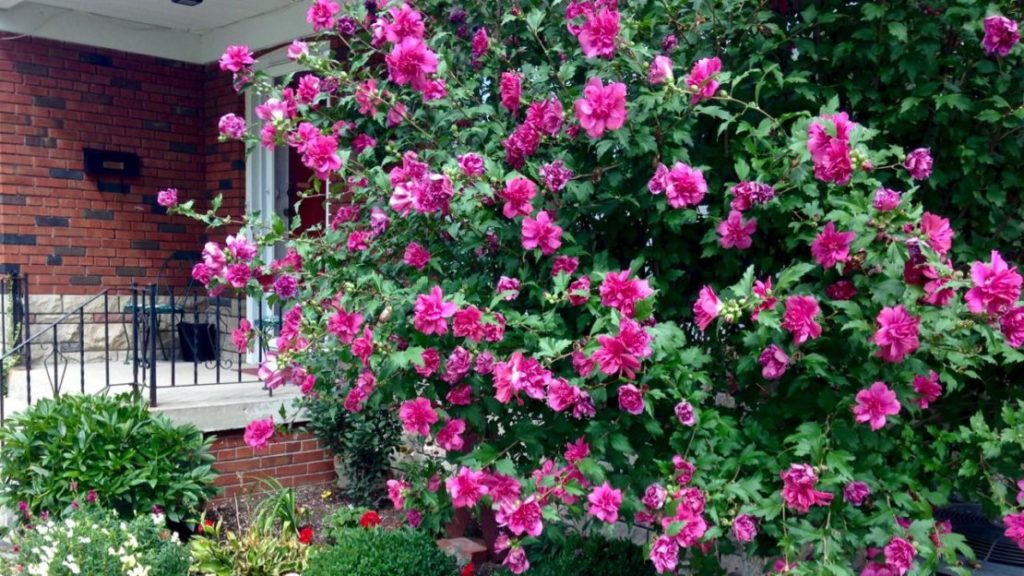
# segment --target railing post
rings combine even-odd
[[[138,384],[139,353],[138,349],[139,343],[139,320],[138,288],[136,283],[133,280],[131,284],[132,318],[132,346],[133,394],[137,397],[139,393]]]
[[[150,407],[157,407],[157,337],[156,324],[157,320],[156,307],[157,303],[156,301],[157,287],[154,283],[149,286],[150,297],[149,322],[150,348],[150,400]]]
[[[0,277],[0,354],[3,354],[7,352],[7,294],[7,280]]]
[[[84,307],[79,309],[79,348],[80,370],[80,381],[81,393],[85,394],[85,367],[84,332]]]
[[[170,324],[171,348],[170,359],[171,381],[171,385],[173,388],[176,384],[176,352],[175,345],[177,334],[175,326],[176,315],[174,289],[172,285],[169,289],[169,298],[171,325]]]
[[[59,323],[51,327],[53,336],[52,339],[53,351],[52,349],[54,369],[52,384],[53,398],[55,399],[59,397],[61,383],[58,379],[59,369],[58,364],[59,360],[58,345],[58,339]]]
[[[23,345],[30,337],[29,298],[28,280],[27,275],[24,279],[24,285],[22,289],[22,293],[24,298],[24,303],[22,307],[22,315],[21,332]],[[26,365],[27,405],[31,406],[32,402],[31,385],[32,363],[32,346],[30,344],[25,347]]]
[[[199,322],[198,299],[198,292],[193,289],[193,302],[192,345],[193,367],[193,385],[198,385],[198,326]]]
[[[242,374],[243,350],[239,348],[237,356],[237,378],[238,382],[242,382]],[[243,305],[244,298],[236,300],[237,304],[236,308],[239,324],[240,324],[244,314]],[[218,333],[218,345],[221,341],[221,335]]]
[[[104,289],[104,305],[104,347],[105,369],[105,389],[109,389],[110,383],[110,362],[109,325],[109,293]]]
[[[221,317],[221,307],[222,297],[218,294],[215,301],[216,310],[215,311],[215,327],[214,331],[216,336],[217,342],[215,343],[211,343],[215,357],[215,365],[216,383],[220,385],[221,381],[220,337]]]

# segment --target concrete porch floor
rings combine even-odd
[[[272,397],[255,375],[257,366],[243,365],[240,383],[238,367],[221,367],[218,384],[217,370],[201,363],[157,361],[157,405],[153,410],[164,414],[177,423],[190,423],[207,432],[242,429],[253,419],[274,416],[277,421],[282,403],[289,414],[294,414],[293,401],[302,395],[297,386],[287,386],[274,390]],[[28,370],[17,368],[10,373],[7,384],[9,393],[4,400],[3,412],[5,419],[28,407]],[[31,402],[53,397],[53,365],[46,367],[36,367],[31,370]],[[58,365],[60,395],[79,394],[83,391],[81,365],[76,362]],[[105,393],[114,394],[130,392],[133,379],[132,364],[112,360],[109,365],[111,386]],[[107,381],[105,362],[86,362],[84,366],[84,394],[102,394]],[[139,370],[138,387],[143,399],[149,401],[150,372]],[[171,386],[173,370],[175,386]]]

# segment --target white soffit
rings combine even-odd
[[[254,51],[281,44],[311,32],[305,18],[308,0],[205,0],[203,4],[192,7],[179,5],[167,0],[0,0],[0,38],[24,35],[64,41],[196,63],[207,63],[217,60],[227,44],[248,44]]]

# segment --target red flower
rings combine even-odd
[[[202,523],[198,527],[198,532],[202,533],[206,531],[215,527],[215,521],[209,518],[204,518]]]
[[[471,563],[465,566],[461,572],[459,576],[474,576],[475,572],[475,566]]]
[[[305,526],[299,530],[298,537],[299,542],[308,545],[312,543],[314,536],[314,529],[310,526]]]
[[[368,511],[362,515],[359,522],[361,527],[366,529],[378,526],[381,524],[381,519],[378,513],[374,511]]]

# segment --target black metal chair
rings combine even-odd
[[[171,323],[172,339],[178,336],[173,333],[176,325],[180,326],[184,322],[185,308],[184,304],[191,298],[196,303],[198,286],[190,274],[196,261],[191,255],[175,254],[166,258],[162,264],[155,283],[157,302],[155,306],[148,301],[149,294],[144,292],[140,303],[130,302],[126,303],[122,311],[123,317],[137,316],[138,320],[132,324],[139,327],[141,334],[135,339],[129,339],[129,344],[137,341],[141,343],[142,351],[141,358],[145,358],[149,347],[150,322],[155,323],[155,334],[164,360],[174,360],[168,356],[167,345],[160,336],[161,330],[160,323],[162,317],[170,317]],[[180,291],[174,290],[173,278],[187,278],[186,287]],[[159,302],[162,298],[166,298],[166,302]],[[126,324],[124,334],[128,335]]]

